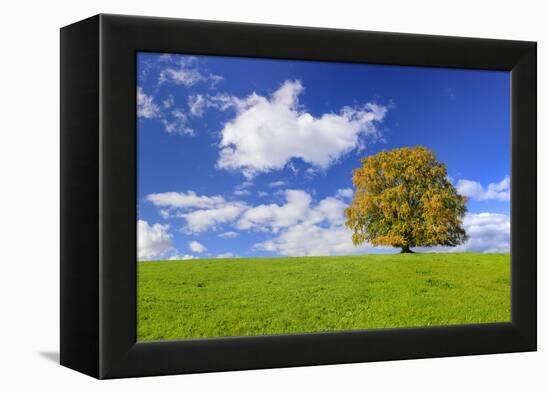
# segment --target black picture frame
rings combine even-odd
[[[530,42],[325,29],[113,15],[102,14],[62,28],[61,35],[61,364],[97,378],[111,378],[344,363],[528,351],[535,351],[537,346],[536,249],[536,42]],[[254,57],[476,69],[506,70],[511,72],[511,274],[511,323],[411,328],[149,342],[136,342],[136,55],[137,51]]]

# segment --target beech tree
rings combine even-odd
[[[412,247],[456,246],[467,240],[467,235],[461,224],[466,212],[466,197],[459,195],[448,179],[445,165],[437,160],[434,153],[425,147],[417,146],[413,148],[401,148],[382,152],[362,159],[362,167],[353,171],[353,183],[356,188],[352,202],[345,212],[347,217],[346,226],[353,231],[352,240],[355,245],[368,242],[374,246],[391,246],[401,248],[401,253],[410,253]]]

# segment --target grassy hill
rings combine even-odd
[[[178,261],[138,262],[138,340],[161,340],[206,337],[237,336],[360,329],[481,323],[508,321],[510,317],[510,254],[433,253],[423,254],[369,255],[336,257],[209,259]]]

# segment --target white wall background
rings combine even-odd
[[[542,153],[550,149],[550,136],[545,131],[543,116],[549,113],[543,97],[550,89],[544,68],[548,61],[545,44],[550,43],[549,14],[544,1],[440,1],[356,1],[340,0],[331,2],[286,0],[268,1],[231,0],[227,1],[107,0],[58,2],[18,0],[1,4],[0,117],[0,324],[0,390],[7,392],[44,390],[90,392],[100,388],[104,391],[163,391],[167,390],[263,392],[294,391],[363,391],[454,392],[473,391],[512,392],[520,389],[542,391],[550,386],[549,316],[543,309],[549,299],[547,270],[544,265],[550,253],[545,245],[550,232],[545,224],[550,220],[550,209],[548,205],[550,156]],[[54,361],[58,347],[59,223],[59,27],[101,12],[373,30],[528,40],[539,41],[539,245],[539,353],[533,353],[390,362],[136,379],[99,382],[57,365]]]

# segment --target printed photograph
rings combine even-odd
[[[510,74],[504,71],[419,67],[139,52],[136,56],[137,182],[137,338],[142,341],[251,336],[510,322]]]

